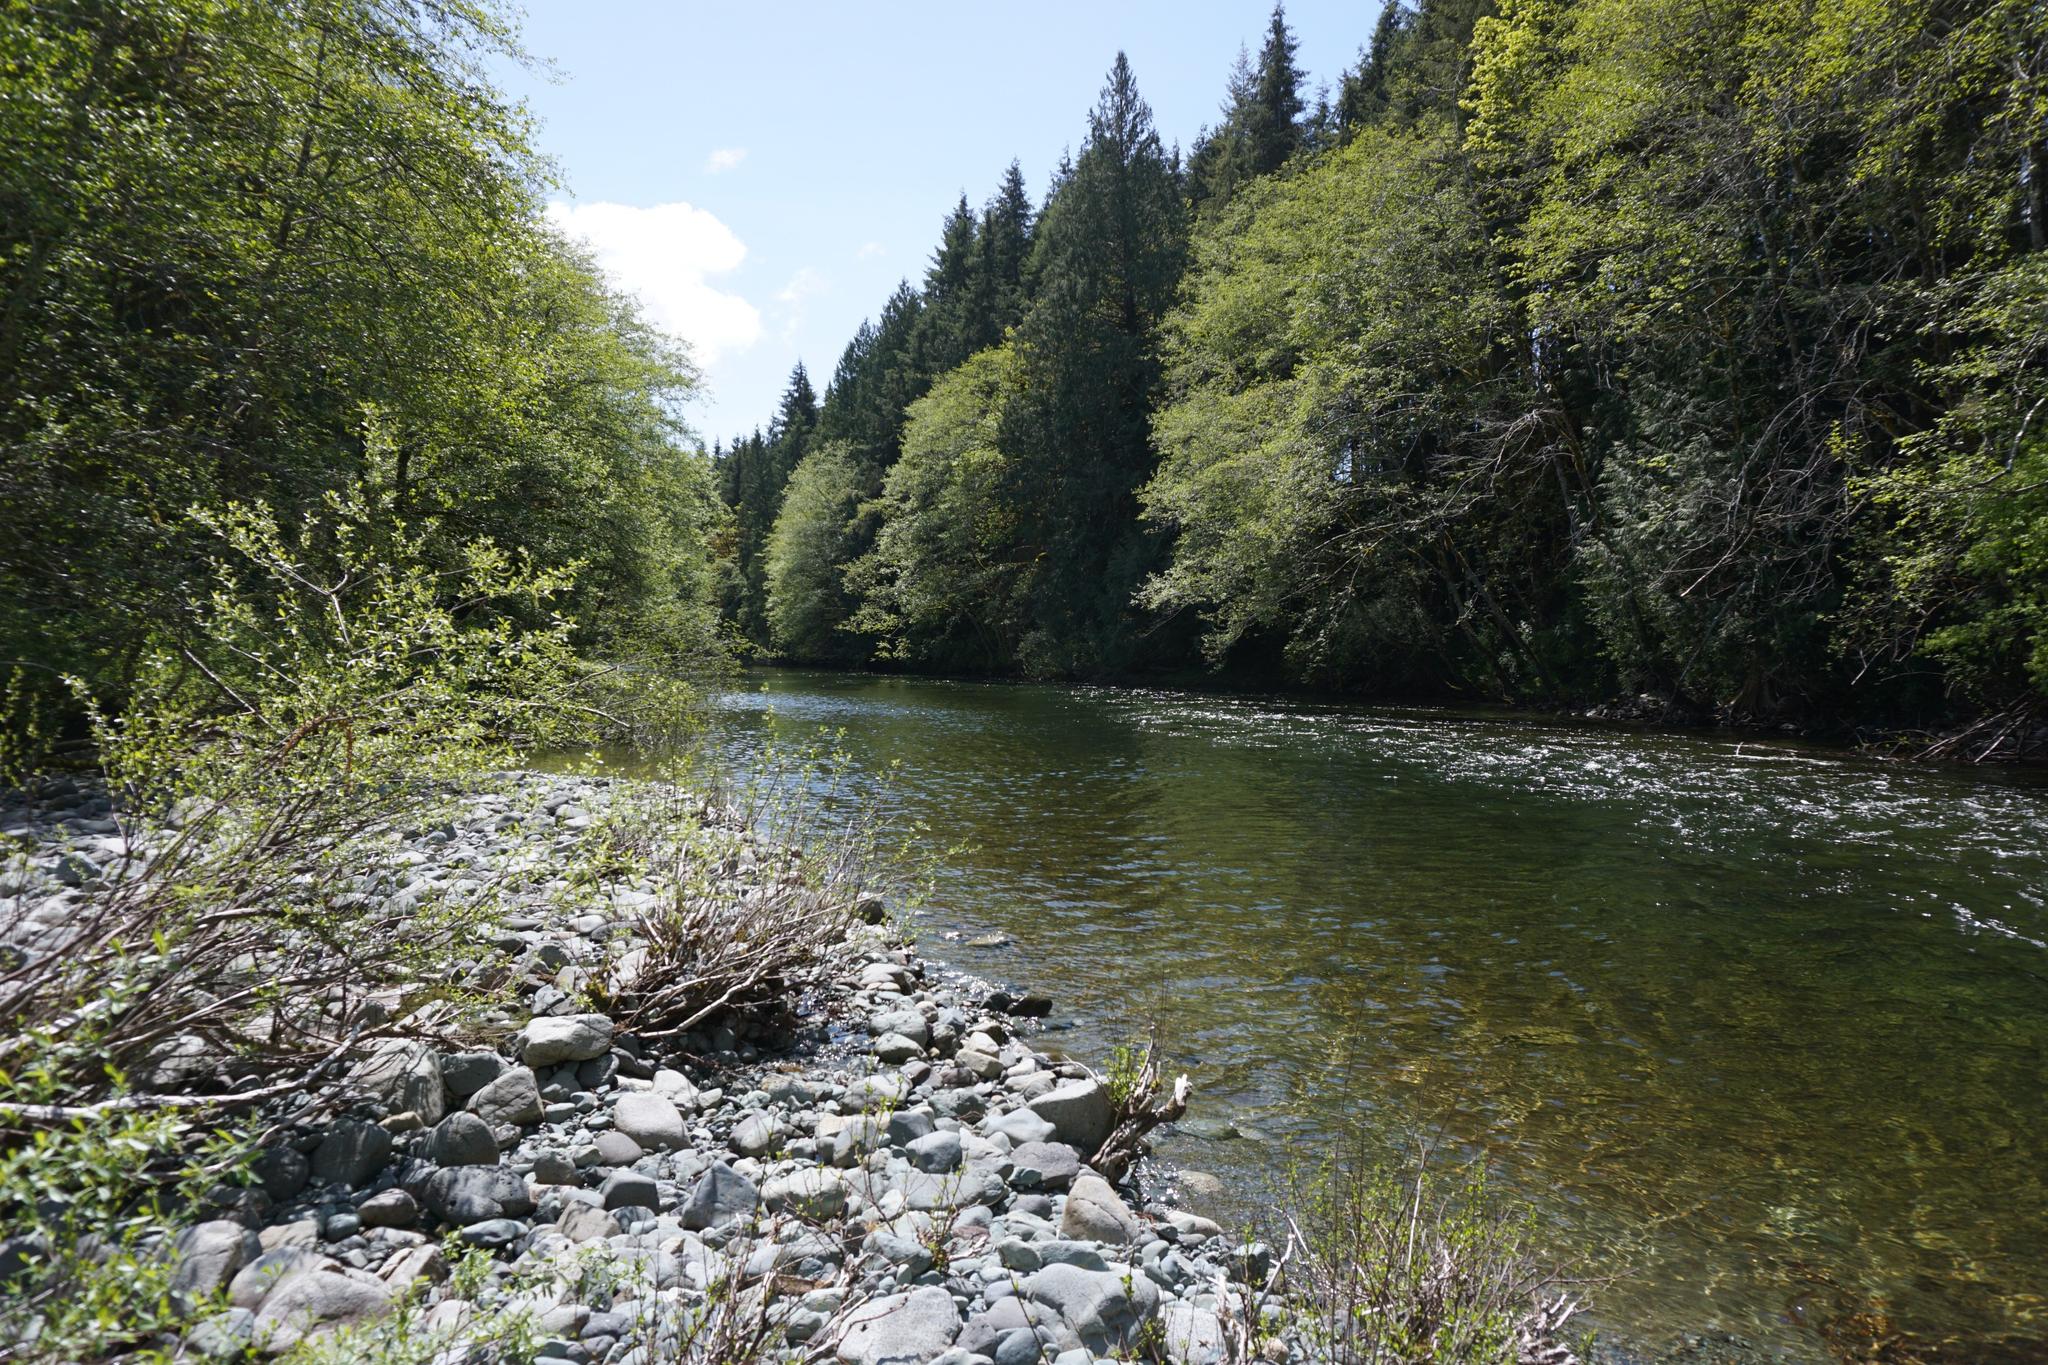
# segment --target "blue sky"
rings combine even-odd
[[[1238,47],[1259,47],[1270,1],[1043,0],[1039,3],[704,3],[688,0],[527,0],[525,43],[554,73],[500,68],[499,82],[541,118],[540,147],[558,163],[566,188],[550,212],[593,245],[615,278],[638,293],[656,321],[690,341],[708,382],[690,417],[707,444],[765,423],[794,363],[801,357],[822,390],[846,341],[903,277],[920,280],[943,218],[963,190],[978,207],[1011,159],[1019,160],[1036,203],[1063,150],[1076,146],[1115,51],[1126,50],[1165,139],[1188,149],[1201,126],[1214,121]],[[1369,36],[1377,10],[1374,0],[1299,0],[1287,8],[1310,87],[1336,81]]]

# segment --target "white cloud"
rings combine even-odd
[[[786,344],[793,344],[805,320],[805,305],[808,300],[830,290],[829,280],[819,272],[807,266],[799,269],[775,296],[782,324],[779,331],[780,338]]]
[[[600,265],[618,285],[638,295],[650,322],[690,343],[699,362],[710,365],[725,354],[746,349],[759,338],[762,328],[760,312],[744,297],[712,287],[707,278],[737,269],[747,253],[745,245],[715,215],[684,202],[638,207],[606,202],[571,204],[558,202],[548,205],[548,218],[569,235],[586,240]]]
[[[742,147],[714,149],[707,157],[704,168],[707,173],[717,174],[736,169],[747,157],[748,149]]]
[[[856,258],[864,260],[881,256],[886,252],[883,244],[877,241],[869,241],[862,244],[856,251]]]
[[[807,266],[799,269],[796,273],[776,296],[779,302],[792,307],[798,306],[808,299],[826,291],[830,287],[824,276]]]

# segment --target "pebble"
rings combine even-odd
[[[384,1315],[402,1293],[416,1300],[421,1327],[458,1332],[510,1305],[558,1259],[601,1245],[621,1278],[607,1301],[541,1301],[535,1359],[579,1365],[650,1365],[675,1353],[651,1326],[696,1301],[733,1257],[789,1286],[774,1319],[789,1353],[834,1355],[844,1365],[915,1359],[957,1365],[1080,1365],[1141,1349],[1140,1323],[1156,1318],[1198,1365],[1213,1361],[1217,1316],[1183,1296],[1229,1272],[1257,1277],[1271,1268],[1270,1248],[1237,1248],[1213,1221],[1165,1204],[1140,1213],[1085,1165],[1115,1119],[1105,1088],[1083,1069],[1034,1050],[1029,1034],[1051,1003],[941,982],[881,933],[859,928],[828,997],[838,1038],[818,1029],[792,1049],[786,1039],[715,1024],[685,1038],[645,1043],[587,1005],[587,983],[626,980],[649,961],[636,916],[666,902],[654,880],[630,878],[565,919],[552,910],[568,855],[612,792],[601,780],[530,777],[460,803],[459,814],[413,836],[387,886],[363,889],[369,907],[445,895],[453,884],[527,886],[478,957],[476,980],[501,967],[528,973],[501,1006],[497,1034],[442,1052],[410,1042],[383,1043],[349,1075],[371,1105],[268,1146],[252,1165],[261,1235],[233,1223],[205,1224],[220,1252],[191,1270],[231,1303],[184,1342],[196,1357],[284,1349],[308,1333]],[[491,1270],[456,1297],[438,1243],[447,1232],[491,1255]],[[746,842],[723,875],[743,889],[773,874],[776,860]],[[1221,1191],[1184,1172],[1180,1189],[1206,1200]],[[821,1022],[806,999],[799,1027]]]

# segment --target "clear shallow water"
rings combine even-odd
[[[1487,1163],[1494,1187],[1535,1201],[1558,1248],[1614,1282],[1596,1291],[1605,1334],[1659,1350],[1687,1332],[1724,1329],[1792,1359],[1830,1359],[1824,1340],[1900,1332],[1952,1359],[2048,1357],[2048,793],[2030,779],[1893,766],[1805,747],[1503,718],[1148,692],[771,672],[721,700],[720,744],[743,765],[773,733],[791,742],[836,729],[861,781],[900,760],[889,807],[968,850],[946,866],[921,933],[930,955],[1056,996],[1072,1051],[1093,1059],[1149,1023],[1196,1082],[1196,1113],[1305,1145],[1358,1124],[1393,1151],[1427,1138]],[[1162,1144],[1168,1156],[1250,1190],[1274,1170],[1279,1142],[1180,1134]],[[1010,934],[1017,947],[975,951],[943,934]]]

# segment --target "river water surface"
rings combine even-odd
[[[1906,1333],[1956,1359],[2048,1359],[2048,1215],[2048,793],[2036,780],[1882,764],[1822,749],[1504,717],[1152,692],[772,671],[721,699],[720,744],[743,767],[767,744],[841,730],[857,786],[901,762],[885,798],[893,816],[927,822],[934,844],[967,846],[946,864],[919,933],[928,955],[1056,997],[1068,1049],[1098,1064],[1112,1042],[1151,1027],[1195,1082],[1197,1122],[1161,1144],[1171,1160],[1224,1175],[1246,1213],[1289,1142],[1310,1155],[1358,1125],[1391,1153],[1424,1141],[1486,1165],[1493,1190],[1535,1201],[1554,1249],[1614,1281],[1596,1291],[1603,1334],[1663,1351],[1693,1331],[1733,1332],[1772,1356],[1823,1361],[1826,1338]],[[1010,935],[1014,947],[974,950],[962,938]]]

